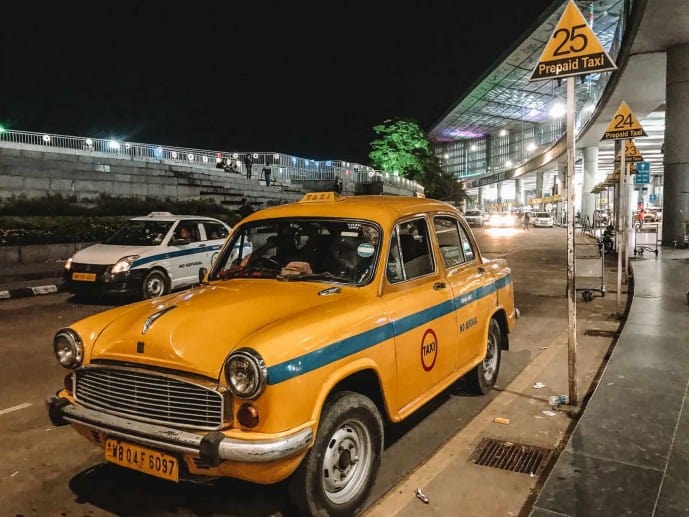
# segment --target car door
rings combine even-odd
[[[199,271],[203,268],[209,269],[210,260],[206,251],[207,245],[202,238],[202,226],[199,220],[180,220],[175,227],[170,243],[170,273],[171,287],[174,288],[199,282]]]
[[[225,240],[229,233],[229,228],[220,222],[218,221],[204,221],[201,223],[203,232],[202,237],[205,247],[206,253],[205,258],[206,262],[204,266],[208,270],[217,256]]]
[[[449,215],[436,215],[433,219],[433,227],[446,271],[447,279],[452,292],[453,304],[456,313],[458,342],[457,353],[457,368],[462,372],[469,369],[485,351],[485,337],[490,316],[492,312],[495,296],[493,280],[480,261],[476,245],[470,237],[470,233],[458,218]]]
[[[456,328],[457,324],[452,305],[452,291],[444,276],[443,268],[439,267],[433,251],[428,222],[423,216],[397,223],[391,236],[386,271],[386,283],[384,289],[384,296],[390,311],[394,329],[397,373],[397,410],[402,414],[409,413],[440,389],[455,370],[457,338]]]

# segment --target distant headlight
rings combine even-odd
[[[233,394],[239,397],[247,399],[252,399],[258,397],[264,390],[267,378],[267,370],[264,362],[261,356],[253,350],[247,348],[243,348],[231,354],[227,360],[225,366],[225,376],[229,387]]]
[[[72,257],[68,258],[66,262],[65,261],[64,269],[66,270],[70,270],[73,262]]]
[[[63,367],[72,369],[78,367],[81,363],[83,359],[83,344],[79,336],[75,332],[70,329],[62,329],[56,333],[54,340],[54,352],[58,361]]]
[[[120,259],[114,264],[111,269],[111,273],[114,274],[125,272],[129,270],[132,264],[135,260],[139,258],[139,255],[130,255],[132,256],[127,256]]]

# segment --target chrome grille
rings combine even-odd
[[[219,392],[206,387],[163,375],[129,369],[101,367],[89,367],[76,370],[76,400],[87,407],[122,416],[130,417],[144,421],[197,429],[219,429],[223,422],[223,397]]]

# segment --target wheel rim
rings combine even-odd
[[[483,373],[484,379],[488,382],[492,381],[493,377],[495,374],[497,367],[498,356],[499,352],[498,347],[499,346],[496,334],[491,330],[489,333],[487,347],[487,352],[483,362]]]
[[[322,482],[326,497],[335,504],[343,504],[355,497],[366,485],[369,475],[373,455],[371,437],[367,428],[360,422],[356,420],[351,420],[346,422],[333,433],[324,454],[322,473]]]
[[[151,298],[157,297],[161,296],[164,292],[165,288],[165,281],[160,274],[156,274],[151,276],[147,279],[145,288],[147,296]]]

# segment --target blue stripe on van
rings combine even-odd
[[[346,338],[314,351],[268,368],[268,384],[276,384],[280,383],[376,345],[388,339],[402,334],[467,305],[504,287],[511,283],[511,275],[507,275],[486,286],[484,286],[447,301],[405,317],[393,323],[388,323],[380,327],[366,331],[360,334]]]
[[[153,262],[179,257],[218,250],[223,246],[221,245],[207,245],[207,246],[181,250],[171,251],[140,258],[134,261],[131,267],[132,269],[139,266]]]

